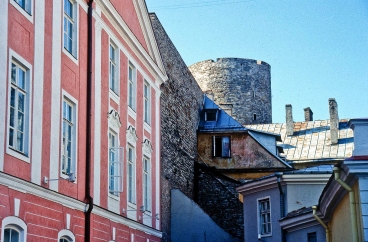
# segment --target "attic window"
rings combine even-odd
[[[219,110],[215,109],[210,109],[212,110],[206,110],[205,113],[205,121],[216,121],[217,119],[217,111]]]
[[[213,156],[216,157],[231,157],[230,141],[230,137],[228,136],[213,136]]]
[[[256,114],[254,112],[253,116],[253,120],[254,122],[257,118]]]

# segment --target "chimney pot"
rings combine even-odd
[[[292,106],[291,104],[287,104],[285,105],[286,111],[286,134],[289,135],[293,135],[294,131],[294,124],[292,114]]]
[[[305,120],[306,122],[311,121],[313,121],[313,113],[311,109],[309,108],[311,107],[306,107],[308,108],[304,108],[304,114]]]
[[[336,100],[333,98],[329,98],[329,104],[330,122],[330,130],[331,140],[331,144],[337,144],[338,142],[339,123],[338,110],[338,106]]]

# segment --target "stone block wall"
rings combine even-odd
[[[210,60],[199,62],[190,66],[190,70],[203,91],[210,96],[213,96],[213,100],[224,110],[242,124],[255,124],[272,123],[271,85],[270,65],[262,61],[258,61],[249,59],[235,58],[220,58],[216,61]],[[232,106],[231,112],[227,109]]]
[[[243,239],[244,237],[244,226],[243,207],[243,203],[238,200],[238,193],[235,188],[241,184],[234,180],[230,179],[223,175],[213,172],[212,169],[203,165],[198,165],[198,170],[196,174],[198,174],[197,182],[198,186],[198,190],[194,200],[213,220],[217,224],[228,233],[236,238]]]
[[[170,191],[173,189],[178,189],[188,197],[193,199],[194,173],[194,162],[197,156],[197,138],[196,133],[199,121],[199,113],[202,107],[204,95],[197,83],[188,69],[174,45],[171,41],[155,14],[151,13],[150,15],[152,26],[168,79],[161,87],[161,182],[161,205],[162,211],[160,217],[162,225],[163,237],[162,241],[170,241]]]

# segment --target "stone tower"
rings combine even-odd
[[[215,61],[211,60],[207,60],[193,64],[189,68],[202,90],[220,106],[224,110],[242,124],[255,124],[272,123],[271,85],[270,65],[262,61],[258,61],[249,59],[237,58],[219,58]]]

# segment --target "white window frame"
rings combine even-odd
[[[30,163],[30,145],[31,141],[30,137],[31,117],[32,91],[32,65],[30,64],[24,59],[19,55],[10,49],[9,52],[9,64],[8,89],[7,126],[6,152],[6,153],[21,160]],[[19,92],[26,94],[25,96],[24,109],[24,128],[23,135],[24,133],[23,142],[23,150],[17,150],[16,147],[9,146],[10,136],[10,120],[11,106],[10,108],[11,100],[11,92],[16,85],[12,84],[12,65],[14,64],[25,71],[25,80],[24,78],[25,85],[24,89],[18,88],[16,94]],[[15,128],[17,124],[17,119],[15,119],[14,126]],[[16,97],[15,104],[18,99]],[[17,103],[16,105],[16,110],[18,106]],[[13,138],[14,143],[15,138]]]
[[[32,23],[33,23],[33,15],[32,17],[33,11],[33,0],[23,0],[25,3],[24,9],[18,2],[18,0],[10,0],[10,3],[25,17]]]
[[[143,186],[142,187],[142,193],[144,210],[150,212],[152,211],[152,191],[151,172],[151,160],[149,157],[145,156],[143,157],[142,172],[143,172],[142,181]],[[146,165],[147,162],[147,167]]]
[[[137,75],[137,71],[135,67],[129,61],[128,70],[128,84],[127,95],[128,99],[127,101],[129,109],[130,109],[135,112],[136,110],[136,95]]]
[[[262,237],[267,237],[272,236],[272,225],[271,206],[271,200],[270,196],[265,197],[259,198],[257,200],[257,220],[258,234]],[[262,230],[262,220],[261,215],[262,217],[261,210],[261,203],[265,201],[268,201],[269,207],[269,220],[270,221],[266,222],[270,224],[270,231],[265,231],[269,233],[263,233]]]
[[[63,27],[62,32],[63,38],[62,36],[63,46],[63,52],[69,57],[77,64],[78,64],[78,47],[79,49],[78,42],[78,37],[79,39],[78,32],[78,23],[79,25],[78,16],[79,18],[78,13],[79,7],[77,1],[73,0],[62,0],[63,2]],[[68,21],[72,23],[73,24],[72,29],[72,39],[71,50],[69,49],[65,40],[66,37],[65,37],[67,33],[65,31],[65,22]],[[65,11],[65,3],[69,1],[72,5],[72,15],[74,16],[69,16]]]
[[[123,190],[122,187],[123,175],[123,165],[121,161],[123,156],[123,147],[119,147],[119,139],[118,134],[111,130],[110,129],[108,138],[109,140],[109,160],[108,165],[109,163],[108,175],[109,179],[108,183],[109,189],[109,195],[115,196],[118,197]],[[112,142],[112,137],[114,140],[114,142]],[[114,158],[112,161],[112,154]],[[113,190],[111,186],[113,184]],[[110,169],[113,168],[113,170]]]
[[[61,238],[67,239],[71,242],[74,242],[75,240],[75,236],[70,230],[64,229],[58,232],[58,237],[57,242],[59,242]]]
[[[63,96],[61,106],[61,120],[60,155],[60,177],[67,179],[69,178],[68,174],[64,173],[63,170],[63,149],[65,149],[64,145],[63,144],[63,138],[64,122],[68,124],[68,120],[64,120],[64,101],[67,105],[71,105],[72,109],[72,119],[70,123],[72,124],[72,128],[71,143],[72,141],[71,150],[71,155],[70,153],[71,160],[70,169],[70,173],[73,173],[74,178],[78,177],[77,176],[77,160],[78,152],[77,154],[78,146],[78,101],[65,91],[63,89]],[[77,182],[76,178],[75,180],[75,184]]]
[[[19,232],[20,237],[19,241],[21,242],[26,241],[27,235],[27,226],[25,222],[19,218],[14,216],[8,216],[10,217],[5,217],[2,221],[2,228],[1,239],[0,241],[5,241],[4,239],[4,235],[5,229],[9,229],[7,228],[13,229]]]
[[[212,146],[213,152],[213,157],[226,158],[230,158],[232,154],[231,151],[231,136],[229,135],[225,135],[221,136],[213,136],[213,148]],[[224,138],[228,138],[229,140],[229,154],[227,155],[223,155],[224,153],[223,149],[224,142]],[[222,144],[221,150],[221,154],[217,154],[216,151],[216,141],[217,139],[221,139],[221,146]]]
[[[109,50],[109,85],[112,96],[113,94],[117,100],[118,99],[119,93],[120,87],[119,89],[120,84],[119,80],[119,71],[120,67],[119,62],[119,52],[120,52],[116,44],[111,40],[110,39]],[[112,71],[112,65],[114,68],[113,74]],[[112,56],[112,52],[113,54],[115,56]]]
[[[144,112],[143,113],[144,118],[144,122],[149,125],[150,125],[151,119],[151,87],[149,83],[145,80],[144,79],[143,90],[143,108]]]
[[[127,156],[127,198],[128,204],[130,204],[136,206],[137,199],[136,198],[136,160],[135,147],[130,144],[128,144],[126,158]],[[132,174],[130,174],[130,166],[131,168]]]

